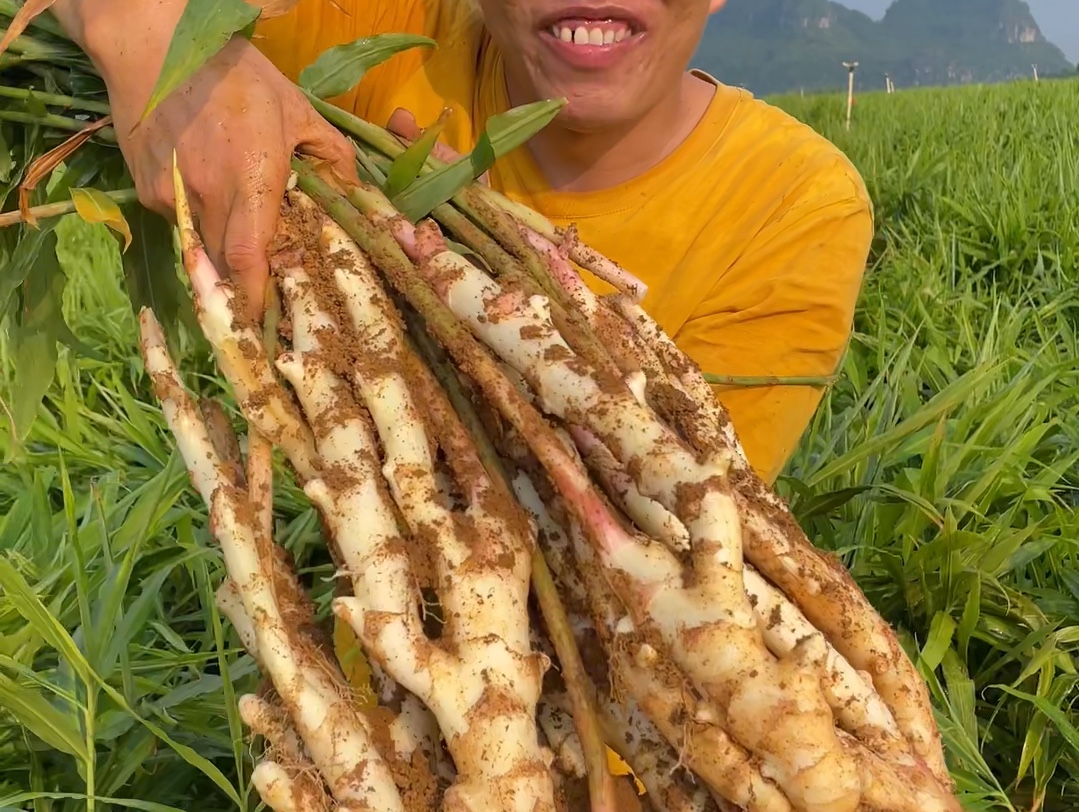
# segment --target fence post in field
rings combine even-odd
[[[848,69],[848,90],[847,101],[846,124],[846,128],[849,132],[850,127],[853,103],[854,83],[855,70],[859,63],[856,61],[852,62],[843,62],[842,65]]]

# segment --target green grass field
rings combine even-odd
[[[841,554],[874,604],[898,627],[930,683],[955,776],[968,810],[1075,810],[1079,803],[1079,720],[1070,707],[1079,693],[1074,655],[1079,645],[1079,169],[1079,83],[1062,82],[860,96],[851,133],[843,129],[844,100],[837,96],[775,100],[837,142],[862,171],[875,203],[879,231],[843,376],[826,399],[780,485],[813,540]],[[251,753],[235,709],[237,696],[254,685],[254,667],[213,607],[212,594],[224,568],[206,529],[205,516],[148,390],[135,347],[137,327],[121,286],[116,243],[99,227],[70,218],[61,225],[61,261],[68,277],[66,314],[78,338],[96,352],[94,358],[61,351],[57,377],[24,448],[0,438],[0,714],[0,809],[255,810],[258,798],[247,789]],[[321,600],[330,592],[315,516],[300,493],[286,489],[278,499],[280,538],[297,557]],[[208,358],[195,345],[180,364],[211,376]],[[3,400],[12,398],[11,358],[1,347]]]

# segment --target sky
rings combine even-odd
[[[1079,0],[1026,0],[1044,35],[1052,42],[1062,49],[1072,62],[1079,62]],[[838,0],[841,4],[864,12],[875,19],[879,19],[890,4],[892,0]]]

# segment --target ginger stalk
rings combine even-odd
[[[556,648],[573,703],[575,723],[583,741],[592,811],[614,810],[615,798],[613,777],[606,768],[605,750],[597,721],[595,704],[585,687],[587,681],[557,594],[541,552],[536,551],[532,557],[532,580],[536,596],[555,642]],[[482,443],[483,432],[453,373],[442,363],[440,367],[428,345],[428,361],[436,370],[441,369],[440,382],[448,391],[457,411],[470,427],[469,431],[480,447],[481,458],[492,479],[497,481],[505,478],[505,471],[488,443]],[[385,216],[388,211],[384,202],[371,213]],[[413,334],[420,343],[426,338],[422,329],[414,329]]]
[[[576,516],[587,528],[612,569],[621,570],[636,594],[625,602],[655,610],[656,597],[665,598],[660,619],[668,643],[681,653],[681,664],[712,682],[707,673],[728,662],[726,682],[708,686],[720,689],[720,701],[749,700],[741,733],[771,757],[787,791],[803,797],[808,809],[813,792],[801,785],[806,777],[787,760],[795,755],[794,740],[810,752],[825,748],[824,754],[810,756],[822,804],[840,804],[831,808],[854,808],[858,800],[857,778],[850,760],[838,749],[827,708],[821,700],[809,716],[805,712],[788,714],[786,726],[777,731],[782,720],[778,696],[767,689],[784,679],[794,685],[797,665],[786,667],[784,677],[770,673],[778,667],[765,658],[754,618],[742,591],[727,590],[726,596],[710,596],[709,604],[730,612],[740,593],[743,606],[723,627],[698,597],[695,606],[681,587],[679,567],[644,548],[645,557],[638,566],[632,553],[642,548],[619,527],[596,496],[586,476],[573,465],[562,446],[503,377],[491,358],[463,333],[455,315],[527,379],[543,400],[576,398],[581,404],[574,413],[586,427],[603,417],[598,403],[587,405],[583,399],[604,391],[602,385],[631,399],[621,382],[597,381],[556,360],[545,368],[535,359],[574,357],[559,339],[541,311],[523,309],[524,301],[501,295],[497,285],[468,262],[444,251],[426,259],[428,288],[412,275],[411,264],[387,231],[380,232],[348,207],[346,201],[297,161],[298,183],[358,239],[412,305],[417,307],[440,342],[530,444]],[[682,633],[682,622],[699,615],[698,623],[717,638],[716,648],[702,647]],[[651,483],[661,501],[671,501],[672,484],[656,469]],[[775,706],[777,718],[762,727],[755,706],[761,702]],[[535,375],[554,370],[564,378],[563,386],[543,386]],[[724,567],[708,568],[715,558],[700,556],[706,573],[722,584]],[[745,643],[731,650],[729,633],[740,626]],[[813,707],[812,685],[802,685],[803,701]],[[686,453],[679,458],[691,470],[701,467]],[[552,347],[525,356],[538,341]],[[614,426],[588,426],[601,436]],[[679,451],[673,437],[667,443],[672,454]],[[701,650],[727,656],[701,658]],[[651,457],[667,463],[667,453]],[[726,471],[717,461],[716,475]],[[639,457],[645,466],[649,460],[643,452]],[[534,308],[539,304],[534,297],[528,303]]]
[[[603,265],[570,230],[555,230],[520,206],[471,186],[419,224],[410,223],[374,186],[338,188],[298,158],[271,267],[288,305],[287,349],[277,354],[272,316],[261,334],[234,306],[235,295],[201,253],[177,175],[177,205],[185,263],[196,295],[196,313],[252,432],[246,471],[220,409],[197,411],[144,317],[146,355],[164,410],[211,514],[230,574],[216,598],[281,698],[244,705],[252,726],[279,740],[257,769],[259,792],[278,809],[320,810],[331,803],[360,810],[357,781],[373,782],[401,805],[406,767],[446,779],[442,812],[482,809],[554,812],[556,777],[545,741],[558,750],[568,792],[582,789],[571,777],[587,775],[593,809],[614,809],[613,778],[601,761],[604,738],[623,754],[649,789],[644,805],[665,812],[703,812],[735,805],[745,812],[953,812],[957,810],[924,685],[889,629],[839,564],[813,548],[782,503],[753,473],[728,418],[701,372],[636,302],[640,289],[621,277],[612,296],[597,296],[583,283],[583,269]],[[339,569],[351,579],[352,595],[334,600],[335,613],[354,628],[372,664],[383,706],[364,716],[350,703],[284,551],[272,542],[269,452],[279,446],[324,520]],[[357,777],[326,743],[327,729],[382,766]],[[477,264],[450,250],[435,219],[482,255]],[[550,640],[529,625],[529,583],[534,584]],[[543,679],[552,642],[566,679]],[[439,768],[442,733],[454,769]]]
[[[414,257],[433,291],[470,329],[473,334],[528,381],[544,410],[571,425],[581,423],[602,438],[622,464],[633,470],[640,491],[676,514],[691,533],[693,588],[684,582],[680,563],[653,545],[632,539],[608,519],[599,520],[586,493],[566,480],[568,472],[563,465],[550,466],[551,456],[535,436],[524,433],[547,468],[589,531],[606,568],[618,572],[622,602],[636,610],[636,621],[654,624],[675,660],[700,689],[719,703],[733,736],[764,759],[768,769],[800,808],[855,809],[862,790],[855,763],[864,760],[833,732],[831,712],[821,694],[818,675],[822,638],[809,638],[778,657],[766,649],[741,579],[741,529],[728,476],[737,454],[721,447],[702,458],[692,452],[623,386],[592,372],[556,332],[540,301],[497,283],[460,257],[441,248],[433,229],[397,230],[394,235]],[[771,708],[772,719],[762,725],[760,708]],[[772,686],[783,685],[788,695],[781,701]],[[938,803],[951,804],[938,792]]]
[[[678,672],[655,647],[638,639],[603,576],[579,526],[569,516],[545,478],[520,471],[513,484],[522,502],[532,509],[546,531],[541,537],[561,586],[577,606],[586,606],[595,623],[585,627],[583,619],[574,626],[586,634],[595,628],[610,659],[611,686],[608,716],[613,727],[624,712],[629,694],[648,717],[635,720],[651,740],[661,737],[679,750],[677,758],[659,748],[645,750],[643,759],[629,760],[646,787],[671,809],[693,808],[695,793],[667,776],[648,771],[649,756],[662,764],[685,764],[712,789],[744,806],[747,812],[789,812],[792,807],[774,783],[762,776],[746,751],[736,745],[718,725],[718,713],[702,703],[693,704]],[[561,519],[554,520],[551,508],[560,509]],[[659,736],[650,728],[649,721],[655,724]]]
[[[270,439],[253,427],[248,433],[248,453],[246,469],[247,486],[255,503],[258,520],[263,534],[269,539],[273,535],[273,445]],[[275,288],[269,284],[266,289],[266,300],[264,310],[264,323],[262,333],[262,343],[266,357],[273,357],[276,351],[279,308]]]
[[[636,302],[623,295],[613,295],[609,300],[662,360],[670,376],[678,379],[697,409],[696,430],[709,447],[726,447],[734,453],[733,465],[736,470],[735,499],[741,514],[747,517],[743,538],[746,557],[795,604],[808,620],[854,668],[868,675],[913,751],[943,786],[951,786],[939,732],[935,726],[926,685],[885,623],[843,567],[812,546],[784,504],[752,473],[731,423],[696,364],[689,359]]]
[[[618,370],[607,349],[588,326],[588,321],[580,311],[572,306],[548,272],[541,255],[522,238],[513,241],[503,234],[504,241],[515,251],[512,255],[472,224],[469,219],[451,208],[452,214],[444,212],[442,218],[456,233],[458,237],[476,248],[492,270],[500,276],[507,276],[534,294],[546,292],[556,296],[551,302],[552,318],[560,331],[573,338],[574,347],[594,365],[610,374],[618,374]],[[392,230],[412,228],[381,195],[362,188],[347,189],[347,199],[361,211],[369,214],[376,223],[382,223]],[[495,211],[489,222],[498,223],[505,216]],[[514,233],[514,225],[508,222],[505,227],[511,237]]]
[[[567,615],[541,549],[537,544],[532,556],[532,585],[544,619],[567,686],[580,752],[582,775],[588,779],[591,809],[595,812],[615,809],[615,793],[613,781],[606,764],[606,753],[599,725],[595,701]],[[424,361],[430,366],[468,432],[474,440],[480,460],[495,483],[508,483],[508,475],[455,371],[439,352],[414,315],[405,315],[412,329],[412,336]]]
[[[391,774],[373,742],[365,722],[348,700],[342,676],[326,666],[322,653],[298,632],[289,615],[304,614],[303,608],[279,604],[282,593],[271,586],[284,576],[279,570],[272,577],[260,556],[259,526],[251,499],[230,477],[229,469],[218,456],[193,399],[184,388],[169,354],[158,322],[146,308],[140,314],[143,356],[153,387],[197,489],[210,509],[213,533],[221,545],[229,575],[254,630],[254,649],[319,772],[341,808],[362,812],[378,810],[405,812]],[[265,784],[268,789],[279,788],[281,775],[267,767],[277,781]]]
[[[355,629],[368,651],[392,678],[419,697],[437,718],[457,767],[456,783],[446,792],[445,809],[537,810],[554,809],[548,757],[539,748],[534,715],[544,663],[530,651],[526,607],[530,554],[526,526],[510,502],[498,500],[466,434],[408,349],[398,317],[368,261],[340,227],[325,217],[320,228],[347,324],[335,322],[296,268],[286,289],[294,316],[294,351],[278,365],[296,389],[312,424],[328,426],[326,438],[316,440],[323,461],[341,467],[341,478],[369,488],[373,472],[360,470],[361,459],[374,460],[375,440],[355,420],[351,426],[339,412],[347,395],[326,361],[326,348],[318,346],[321,334],[351,330],[365,354],[352,371],[352,383],[372,421],[385,456],[382,471],[415,543],[426,545],[435,562],[437,590],[447,623],[438,642],[427,638],[410,592],[400,579],[410,565],[403,544],[386,541],[378,553],[357,561],[356,551],[345,552],[352,539],[365,534],[359,525],[334,529],[354,580],[354,596],[337,598],[333,609]],[[329,477],[308,484],[308,492],[331,520],[370,523],[370,512],[330,504]],[[435,477],[433,445],[442,449],[467,506],[462,514],[450,509]],[[390,509],[381,510],[388,535]],[[293,192],[297,205],[314,209]],[[296,352],[298,342],[311,350]]]
[[[647,791],[653,808],[660,812],[708,812],[711,808],[707,790],[701,785],[694,787],[684,773],[676,775],[681,759],[629,695],[615,699],[610,685],[596,699],[608,744],[626,761]],[[592,663],[603,656],[596,649],[597,638],[591,622],[587,620],[589,597],[573,563],[573,554],[566,532],[547,507],[547,500],[541,498],[531,477],[520,469],[513,480],[514,491],[537,523],[545,557],[550,559],[552,573],[564,595],[570,622],[579,649],[589,651]],[[557,707],[556,697],[545,697],[547,705]],[[609,664],[603,663],[602,676],[606,684]],[[548,718],[555,718],[556,711],[548,707]]]
[[[719,455],[701,462],[621,384],[595,378],[555,330],[542,303],[498,284],[454,253],[436,248],[418,265],[437,294],[480,340],[528,381],[545,411],[570,422],[581,424],[603,439],[623,465],[636,468],[639,489],[677,515],[690,531],[696,587],[686,586],[680,563],[652,544],[640,543],[624,533],[603,532],[594,539],[610,569],[624,579],[623,601],[638,608],[638,622],[654,622],[677,662],[700,687],[722,704],[735,737],[762,756],[787,793],[809,808],[855,810],[859,796],[856,767],[835,736],[830,715],[813,680],[806,675],[799,654],[777,661],[767,653],[741,582],[740,529],[731,498],[724,487],[729,461]],[[782,700],[773,688],[781,682],[789,687]],[[762,727],[762,709],[773,717]]]

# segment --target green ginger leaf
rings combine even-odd
[[[195,73],[210,59],[224,48],[234,35],[243,31],[259,18],[260,9],[241,0],[190,0],[179,19],[154,88],[140,119],[140,123],[146,119],[160,103]]]
[[[58,339],[61,332],[67,332],[61,311],[62,297],[66,279],[56,254],[56,234],[50,230],[45,237],[32,268],[21,291],[23,300],[20,310],[20,323],[10,332],[14,350],[14,383],[11,410],[12,430],[18,444],[25,439],[36,416],[37,410],[53,379],[58,357]]]
[[[393,198],[410,186],[421,173],[444,128],[449,112],[448,108],[440,115],[439,119],[395,159],[388,170],[383,190],[387,197]]]
[[[350,43],[334,46],[326,50],[309,66],[300,73],[298,85],[320,99],[332,98],[348,92],[360,82],[366,73],[399,53],[418,47],[436,47],[436,42],[430,38],[413,34],[385,33],[359,39]]]
[[[122,254],[122,265],[125,277],[127,295],[136,316],[144,306],[151,309],[161,324],[170,348],[175,351],[178,344],[181,325],[187,325],[195,334],[199,332],[191,305],[191,300],[177,272],[179,265],[171,225],[161,216],[136,202],[121,207],[132,232],[132,248]]]
[[[473,150],[458,160],[424,174],[401,193],[391,198],[393,205],[414,222],[426,217],[436,207],[449,200],[491,168],[495,161],[523,144],[550,123],[565,105],[565,99],[536,102],[518,107],[491,118]]]

